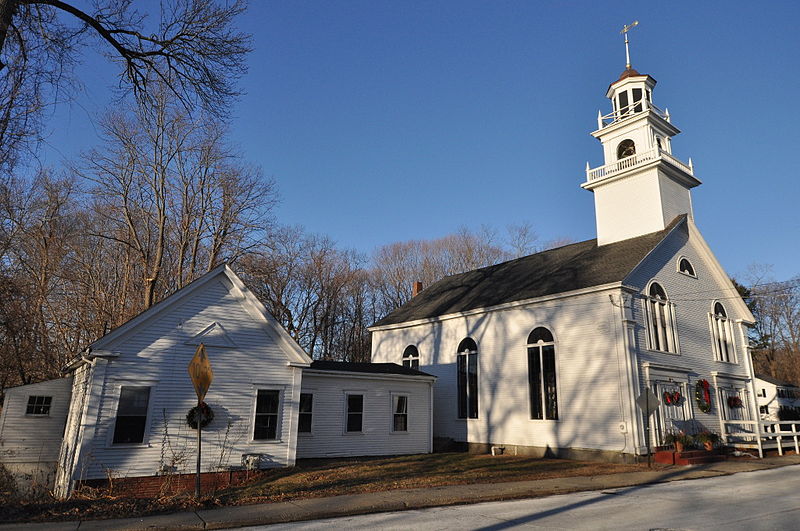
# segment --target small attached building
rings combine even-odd
[[[432,451],[432,416],[434,376],[393,363],[355,363],[328,361],[314,361],[309,368],[304,369],[299,411],[297,458],[428,453]]]
[[[71,377],[42,382],[6,389],[4,403],[0,420],[0,462],[13,474],[27,482],[45,486],[52,485],[60,446],[65,426],[66,417],[70,402]]]

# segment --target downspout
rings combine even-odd
[[[433,453],[433,428],[434,424],[433,413],[434,415],[433,390],[435,380],[429,382],[429,453]]]

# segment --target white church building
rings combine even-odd
[[[602,455],[614,459],[627,459],[646,453],[648,429],[636,399],[649,387],[661,402],[651,421],[650,447],[661,443],[669,430],[725,432],[724,421],[758,419],[746,329],[755,320],[694,223],[691,189],[701,184],[691,166],[673,155],[672,138],[679,133],[669,114],[654,104],[655,79],[628,66],[606,92],[613,110],[598,117],[597,130],[591,133],[603,146],[604,165],[587,169],[582,188],[594,194],[597,238],[449,277],[431,285],[371,328],[373,362],[409,362],[438,378],[434,388],[434,436],[466,444],[480,452],[497,445],[509,453],[576,456]]]
[[[196,433],[187,426],[186,413],[196,402],[186,367],[200,343],[206,347],[215,379],[206,398],[216,417],[205,430],[203,472],[225,474],[234,469],[290,466],[303,457],[409,454],[431,452],[433,438],[455,441],[479,450],[502,446],[505,452],[630,460],[662,442],[668,431],[709,429],[724,434],[727,421],[759,419],[746,329],[754,319],[695,225],[690,190],[700,184],[691,166],[673,155],[672,139],[678,132],[669,115],[654,104],[655,79],[628,67],[606,91],[613,111],[599,118],[594,136],[603,145],[604,165],[587,169],[583,188],[594,194],[598,237],[447,278],[430,286],[372,326],[372,364],[313,362],[226,265],[220,266],[81,351],[67,369],[69,378],[9,389],[0,422],[0,463],[30,472],[44,463],[62,496],[84,481],[190,473]],[[648,388],[660,401],[649,428],[635,400]]]

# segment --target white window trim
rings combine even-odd
[[[643,305],[642,303],[645,324],[647,349],[654,352],[675,355],[681,355],[675,308],[674,304],[667,296],[666,300],[657,299],[649,296],[650,286],[654,283],[650,281],[643,296]],[[664,312],[667,322],[664,328],[664,337],[659,337],[659,343],[667,345],[668,349],[666,350],[655,348],[653,335],[652,324],[660,324],[661,320],[659,311],[653,318],[658,322],[651,321],[651,307],[654,304],[659,304],[664,306]],[[656,330],[661,331],[661,326],[655,326]]]
[[[343,416],[342,433],[346,436],[363,436],[365,433],[364,429],[367,404],[367,394],[366,390],[343,390]],[[361,424],[361,430],[357,431],[347,431],[348,411],[348,397],[352,395],[362,395],[362,401]]]
[[[251,404],[252,404],[250,428],[249,431],[249,442],[253,444],[278,444],[283,443],[282,433],[284,408],[285,392],[286,386],[274,385],[263,385],[253,384],[254,391]],[[276,439],[255,439],[255,426],[257,406],[258,391],[278,391],[278,408],[276,424]]]
[[[47,418],[51,416],[50,412],[52,412],[54,395],[36,394],[30,394],[25,401],[23,406],[24,412],[24,416],[28,418]],[[27,408],[31,397],[50,397],[51,401],[50,406],[47,413],[27,413]]]
[[[734,365],[738,365],[737,349],[735,339],[733,332],[732,322],[730,318],[717,316],[714,312],[714,308],[719,301],[712,302],[712,311],[708,313],[709,327],[713,352],[715,361]],[[723,354],[719,347],[723,339],[726,347],[727,359],[723,359]]]
[[[692,261],[686,256],[680,256],[677,260],[676,264],[676,268],[677,272],[687,277],[697,279],[697,270],[694,265]],[[684,259],[687,260],[694,271],[694,274],[690,274],[681,270],[680,264]]]
[[[542,372],[541,388],[542,396],[543,418],[539,419],[531,418],[532,411],[530,409],[530,396],[528,396],[528,421],[534,423],[558,423],[563,420],[561,408],[557,407],[561,396],[560,378],[561,370],[559,363],[558,349],[555,349],[556,379],[556,403],[558,419],[547,419],[544,414],[546,406],[544,399],[545,394],[544,387],[544,378]],[[553,331],[553,327],[549,324],[535,326],[534,329],[541,327],[545,328],[550,332],[553,337],[553,342],[530,343],[526,343],[525,350],[526,372],[526,385],[528,388],[528,395],[530,392],[529,379],[528,348],[533,347],[540,347],[552,344],[555,348],[558,342],[558,338]],[[540,348],[539,352],[540,360],[540,367],[543,367],[542,352]]]
[[[314,410],[314,402],[315,390],[307,389],[305,390],[301,390],[301,394],[310,394],[312,397],[311,424],[310,431],[304,432],[299,431],[300,417],[302,413],[299,409],[299,401],[298,404],[298,436],[303,437],[313,437],[314,433],[314,417],[315,419]]]
[[[409,412],[410,400],[410,394],[406,392],[390,392],[390,433],[395,434],[408,434],[410,431],[410,416]],[[406,431],[396,431],[394,428],[395,402],[395,397],[406,397],[406,410],[405,414],[406,418]]]
[[[147,448],[151,447],[149,441],[151,426],[153,419],[153,412],[155,391],[157,387],[157,381],[117,381],[113,384],[115,404],[112,420],[109,424],[109,428],[106,434],[105,440],[107,449],[116,449]],[[150,390],[144,431],[141,443],[113,443],[116,424],[122,386],[131,387],[148,387]]]

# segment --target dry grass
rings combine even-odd
[[[459,453],[440,453],[436,454],[379,458],[364,458],[305,460],[293,468],[276,469],[258,474],[249,483],[219,491],[200,500],[185,496],[173,496],[143,499],[118,496],[92,489],[86,489],[66,501],[57,501],[48,496],[26,497],[5,492],[0,497],[0,521],[57,521],[83,519],[126,518],[168,512],[225,506],[275,502],[287,500],[402,489],[462,484],[517,481],[576,476],[590,476],[642,470],[644,465],[627,465],[525,457],[474,455]]]
[[[477,455],[458,453],[439,453],[435,454],[379,458],[359,458],[328,460],[305,460],[292,469],[282,469],[269,472],[249,484],[231,488],[218,494],[228,504],[270,502],[302,498],[330,496],[401,489],[463,484],[518,481],[577,476],[590,476],[642,470],[643,466],[526,457]]]

